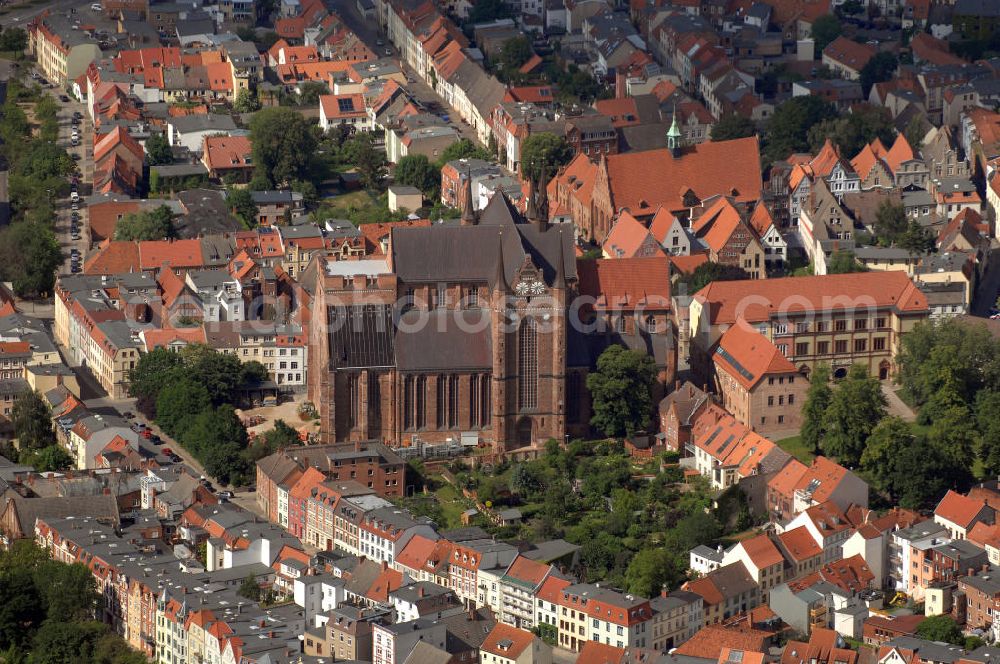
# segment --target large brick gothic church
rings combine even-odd
[[[329,441],[378,440],[394,446],[472,440],[491,446],[499,454],[587,432],[590,413],[584,378],[601,350],[613,341],[648,350],[658,360],[664,381],[670,377],[672,340],[666,318],[669,302],[645,318],[654,324],[643,331],[617,324],[599,334],[581,332],[571,321],[579,286],[572,224],[548,224],[544,203],[538,204],[532,187],[525,216],[502,194],[495,195],[478,216],[471,210],[471,191],[466,190],[461,224],[393,228],[384,259],[318,262],[313,296],[310,341],[310,397],[320,411],[322,436]]]

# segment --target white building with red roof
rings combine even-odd
[[[771,518],[780,522],[786,522],[811,507],[829,500],[845,511],[853,505],[868,507],[869,487],[859,476],[824,456],[817,456],[809,467],[796,460],[789,463],[768,483],[767,496],[768,511]]]
[[[956,539],[966,539],[970,530],[978,523],[994,524],[996,514],[993,508],[981,501],[964,496],[950,489],[936,507],[934,513],[934,521],[947,529],[951,538]]]
[[[823,563],[843,559],[843,546],[847,539],[854,533],[855,529],[847,517],[845,512],[835,504],[828,501],[809,508],[782,528],[786,531],[804,526],[811,535],[816,543],[823,551]]]
[[[490,633],[480,647],[479,652],[479,659],[482,664],[550,664],[552,660],[552,648],[531,632],[524,629],[519,629],[499,622]]]

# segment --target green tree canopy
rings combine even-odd
[[[1000,416],[1000,392],[989,390],[982,390],[977,395],[975,405],[975,416],[978,427],[980,448],[978,452],[983,464],[985,475],[994,476],[1000,475]]]
[[[894,203],[889,200],[885,200],[878,206],[874,227],[875,233],[881,244],[887,246],[897,242],[902,235],[907,231],[908,224],[903,205]]]
[[[377,189],[381,187],[387,173],[387,160],[384,151],[375,146],[373,133],[363,132],[355,135],[345,143],[341,152],[348,162],[356,167],[365,187],[369,189]]]
[[[209,408],[212,403],[206,387],[188,376],[179,380],[169,383],[160,390],[156,403],[156,421],[167,433],[176,438],[183,439],[187,429],[191,424],[193,417]]]
[[[965,641],[965,637],[961,629],[956,623],[954,619],[947,615],[929,616],[917,626],[916,634],[919,638],[957,645],[964,645]]]
[[[62,264],[63,256],[54,233],[49,225],[38,221],[19,221],[11,224],[0,231],[0,278],[11,281],[15,294],[22,297],[31,297],[45,295],[52,291],[55,281],[55,272]]]
[[[156,414],[150,407],[155,404],[162,389],[179,376],[183,361],[179,354],[164,348],[157,348],[149,352],[141,355],[136,365],[129,371],[128,382],[129,395],[139,400],[139,408],[151,416]]]
[[[448,146],[441,154],[436,165],[440,168],[451,161],[466,158],[473,158],[494,161],[496,155],[491,155],[488,151],[478,146],[469,139],[463,138]]]
[[[680,576],[675,566],[675,561],[667,550],[663,548],[648,548],[642,550],[632,558],[625,573],[626,591],[642,597],[656,597],[665,586],[674,585]]]
[[[175,236],[174,228],[172,222],[173,214],[170,208],[163,204],[150,211],[143,211],[127,214],[115,224],[114,240],[161,240],[170,238]]]
[[[747,137],[755,135],[757,131],[755,124],[749,117],[733,113],[723,116],[711,129],[711,140],[714,142],[723,141]]]
[[[905,249],[915,256],[925,255],[934,251],[936,247],[936,241],[934,235],[929,229],[924,227],[915,219],[911,219],[908,224],[906,230],[898,240],[898,244],[901,248]]]
[[[867,98],[873,85],[877,83],[891,80],[899,64],[898,59],[893,53],[886,51],[881,51],[865,64],[860,73],[860,80],[863,94]]]
[[[680,282],[686,285],[688,293],[696,293],[709,284],[715,281],[748,280],[750,276],[746,271],[739,267],[713,262],[706,262],[697,266],[690,275],[685,275]]]
[[[145,143],[145,148],[148,164],[153,165],[171,164],[173,161],[173,154],[165,131],[164,132],[152,133],[150,137]]]
[[[259,210],[253,199],[251,191],[245,188],[229,188],[226,192],[227,205],[233,212],[243,223],[248,228],[254,228],[257,226]]]
[[[23,51],[27,48],[28,42],[27,33],[22,28],[16,27],[9,27],[0,34],[0,51],[8,51],[19,52]]]
[[[299,113],[289,108],[277,107],[269,107],[256,112],[250,123],[250,138],[252,146],[252,156],[257,168],[273,185],[279,185],[296,178],[303,179],[310,179],[309,165],[317,143],[316,138],[307,120]]]
[[[832,400],[833,394],[830,384],[830,368],[825,364],[820,364],[815,368],[810,376],[810,384],[802,410],[802,425],[800,433],[801,439],[804,446],[815,453],[820,451],[824,431],[823,424],[825,414]]]
[[[313,107],[317,105],[321,96],[330,94],[330,88],[325,84],[318,81],[307,81],[299,85],[299,90],[298,94],[295,98],[297,105],[307,107]]]
[[[10,420],[16,437],[22,450],[40,450],[56,443],[56,439],[52,424],[50,409],[40,394],[33,390],[24,390],[16,396],[11,409]]]
[[[564,137],[545,132],[531,135],[522,142],[521,149],[521,170],[524,176],[537,181],[544,170],[550,177],[554,176],[557,170],[572,159],[572,149]]]
[[[827,14],[817,18],[813,23],[812,30],[812,36],[815,43],[815,54],[820,55],[826,46],[842,34],[842,25],[839,19],[835,15]]]
[[[767,124],[765,135],[765,162],[770,163],[787,158],[790,154],[810,150],[809,129],[825,120],[839,117],[834,106],[816,96],[798,96],[781,103],[775,110]]]
[[[592,396],[593,412],[591,424],[609,436],[631,435],[649,425],[652,409],[652,387],[657,373],[653,359],[644,353],[627,349],[616,344],[610,346],[602,352],[597,363],[597,371],[587,376],[587,387]]]
[[[238,92],[233,109],[238,113],[252,113],[260,110],[261,106],[259,99],[255,90],[244,88]]]
[[[914,436],[910,425],[899,417],[891,416],[881,420],[872,431],[860,460],[862,468],[869,474],[878,489],[887,493],[892,501],[896,501],[901,488],[895,484],[899,479],[895,463],[896,458],[904,449],[912,444]]]
[[[827,274],[842,274],[868,271],[867,267],[860,263],[852,251],[840,250],[835,250],[827,263]]]
[[[502,71],[507,72],[515,71],[519,68],[532,57],[533,51],[529,39],[525,36],[521,35],[507,40],[502,44],[497,64]]]
[[[251,574],[244,579],[236,594],[255,602],[260,602],[262,595],[262,590],[256,579],[256,577]]]
[[[877,424],[886,415],[886,400],[878,380],[870,376],[863,365],[853,365],[834,391],[830,404],[825,413],[822,426],[824,431],[822,449],[826,455],[836,457],[841,464],[853,467],[858,465],[870,434]]]
[[[437,198],[437,192],[439,191],[441,178],[440,169],[430,162],[425,155],[407,155],[399,160],[394,173],[394,179],[397,184],[416,187],[422,191],[427,199],[433,200]]]
[[[808,130],[808,139],[813,150],[819,150],[827,139],[831,140],[845,158],[850,159],[856,155],[868,144],[877,139],[887,145],[891,145],[896,135],[896,131],[891,116],[885,108],[865,104],[855,107],[850,113],[826,119]]]

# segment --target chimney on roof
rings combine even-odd
[[[975,576],[975,571],[977,571],[973,568],[969,567],[967,570],[967,576],[971,576],[969,577]]]
[[[381,568],[384,572],[387,568],[387,562],[383,560],[381,563]]]
[[[988,562],[984,562],[981,567],[981,571],[985,574],[985,573],[989,572],[989,564]]]

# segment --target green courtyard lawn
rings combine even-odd
[[[797,435],[774,442],[781,448],[806,465],[810,465],[815,455],[812,450],[803,445],[801,436]]]

